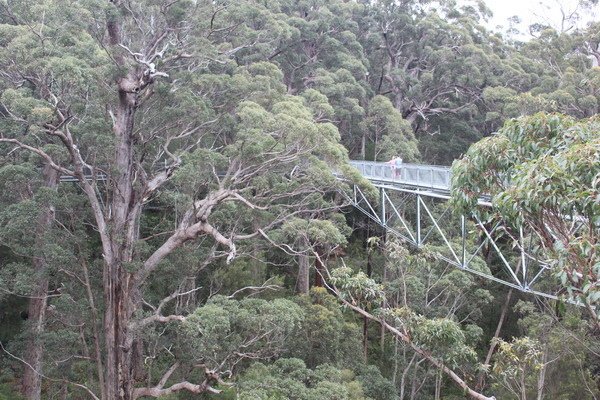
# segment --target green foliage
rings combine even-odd
[[[379,95],[372,98],[369,104],[366,116],[360,124],[365,133],[374,143],[374,151],[373,160],[378,161],[385,161],[399,156],[406,162],[416,162],[419,158],[419,153],[416,140],[410,124],[402,118],[402,114],[395,108],[390,100],[383,96]]]
[[[438,357],[442,358],[445,363],[455,368],[461,365],[467,365],[475,363],[478,356],[472,346],[480,340],[481,330],[469,325],[463,331],[463,326],[452,319],[447,313],[445,317],[433,318],[418,314],[406,306],[397,308],[381,307],[382,304],[394,304],[392,300],[383,301],[387,298],[384,286],[376,283],[362,272],[355,273],[348,267],[333,269],[331,280],[339,292],[341,297],[353,305],[366,309],[377,308],[376,312],[380,314],[385,318],[389,318],[392,324],[398,326],[417,345],[430,351]],[[409,271],[400,278],[408,285],[404,287],[411,292],[419,287],[410,283]],[[407,296],[413,295],[418,293],[406,293]],[[458,313],[458,309],[450,312]],[[390,298],[394,296],[392,291]],[[428,292],[432,289],[428,288]]]
[[[317,220],[315,219],[309,220],[293,217],[286,220],[282,225],[280,229],[273,233],[273,238],[278,241],[295,243],[299,237],[306,237],[313,246],[324,245],[342,245],[346,243],[346,237],[350,232],[344,220],[334,217],[333,220]]]
[[[16,392],[17,391],[12,390],[9,386],[5,385],[0,385],[0,400],[23,400],[25,399]]]
[[[539,391],[540,378],[544,380],[544,391],[550,398],[563,399],[574,398],[591,399],[598,395],[596,379],[584,366],[586,358],[595,357],[588,352],[597,347],[597,339],[590,332],[581,316],[581,310],[576,307],[570,307],[566,310],[553,312],[544,310],[530,302],[518,301],[514,308],[521,317],[518,322],[520,337],[514,338],[509,342],[504,342],[496,354],[498,360],[491,372],[497,394],[501,395],[515,389],[519,385],[523,386],[527,395],[532,396]]]
[[[363,369],[361,371],[357,378],[361,383],[364,391],[370,398],[380,400],[394,400],[397,398],[396,393],[396,389],[391,381],[382,376],[380,370],[373,365],[368,365]]]
[[[361,341],[359,325],[342,313],[338,301],[323,288],[312,288],[309,296],[300,296],[296,301],[303,311],[305,316],[302,326],[295,336],[291,338],[286,355],[303,359],[309,368],[313,368],[319,365],[328,363],[340,368],[351,368],[356,371],[363,366],[363,361],[360,353]]]
[[[467,335],[460,324],[448,318],[437,318],[431,319],[415,313],[411,309],[405,308],[390,309],[385,311],[385,316],[391,319],[395,325],[399,327],[410,335],[413,342],[418,346],[429,351],[446,364],[452,368],[456,368],[461,365],[476,366],[477,355],[471,344],[467,340],[473,340],[473,330],[470,328]],[[475,337],[476,342],[479,338]]]
[[[493,371],[498,377],[498,378],[510,391],[519,396],[522,391],[527,389],[523,386],[525,377],[529,377],[534,373],[540,370],[543,366],[541,345],[536,340],[526,337],[512,339],[514,340],[510,342],[506,342],[500,339],[498,341],[498,352],[496,356],[496,361],[494,365]]]
[[[355,274],[349,267],[342,267],[333,270],[331,273],[331,281],[340,291],[342,298],[350,302],[351,304],[366,308],[372,305],[377,305],[383,301],[384,297],[383,286],[371,279],[362,271]]]
[[[283,351],[289,336],[297,330],[304,318],[302,310],[294,302],[284,299],[277,299],[270,301],[258,299],[244,299],[239,301],[216,295],[205,305],[197,309],[180,324],[179,329],[181,342],[178,343],[178,356],[190,364],[201,363],[215,369],[224,363],[232,367],[249,355],[254,359],[269,359],[278,356]]]
[[[597,251],[600,215],[600,203],[596,195],[600,173],[600,147],[599,124],[596,118],[578,121],[568,116],[538,114],[531,117],[508,121],[499,133],[472,146],[466,156],[453,165],[452,201],[462,210],[471,209],[481,194],[491,195],[495,208],[510,225],[517,226],[523,224],[531,227],[538,235],[550,261],[556,268],[558,276],[569,291],[570,298],[577,298],[591,305],[599,304],[600,294],[596,289],[599,278]],[[572,220],[578,220],[585,228],[575,231],[568,227]]]
[[[310,400],[324,399],[347,400],[357,400],[380,399],[379,397],[366,397],[361,384],[352,371],[344,369],[338,369],[330,365],[324,364],[312,370],[307,368],[302,360],[293,358],[282,358],[270,365],[254,364],[248,369],[240,379],[235,398],[244,399],[276,400],[281,399]]]

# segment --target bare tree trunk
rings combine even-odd
[[[487,353],[484,363],[484,365],[489,365],[497,344],[496,340],[499,336],[504,322],[506,318],[507,311],[512,297],[513,289],[511,288],[508,292],[504,303],[502,308],[500,317],[490,346]],[[485,381],[486,375],[484,371],[479,374],[476,390],[481,391],[485,385]]]
[[[196,276],[187,276],[180,285],[180,292],[183,293],[189,292],[184,295],[178,296],[176,306],[176,313],[188,312],[190,309],[196,305],[196,291],[193,290],[196,288]]]
[[[365,362],[368,362],[368,317],[363,316],[363,353]],[[368,248],[367,253],[367,270],[366,272],[369,279],[372,275],[372,250]]]
[[[43,342],[41,336],[44,330],[45,312],[47,304],[48,278],[44,276],[39,278],[37,282],[28,306],[28,324],[30,327],[25,344],[25,353],[23,358],[29,365],[24,368],[22,380],[22,393],[27,399],[36,400],[41,400],[42,365],[43,353]],[[36,269],[42,267],[42,262],[34,262]]]
[[[382,354],[384,354],[385,348],[385,328],[382,323],[380,326],[380,349]],[[387,267],[385,261],[383,264],[383,271],[382,286],[383,284],[384,286],[387,281]],[[384,299],[382,303],[382,308],[386,306],[386,300]]]
[[[404,400],[405,396],[407,380],[408,373],[409,373],[414,362],[417,356],[417,353],[414,353],[410,361],[403,371],[401,378],[401,382],[400,399],[398,400]],[[404,355],[404,360],[406,360],[406,347],[403,351]]]
[[[107,400],[105,393],[105,387],[104,368],[101,349],[101,339],[98,327],[99,322],[98,311],[96,307],[91,284],[89,277],[89,272],[87,266],[87,262],[81,259],[81,263],[84,274],[84,280],[89,304],[92,316],[92,327],[94,342],[94,346],[96,362],[100,393],[100,400]]]
[[[113,260],[105,263],[104,274],[104,289],[105,311],[104,318],[106,357],[106,393],[107,399],[118,399],[127,400],[131,399],[134,387],[133,361],[132,363],[134,335],[129,326],[134,311],[139,304],[139,287],[131,285],[133,281],[131,274],[124,268],[124,264],[132,261],[132,245],[135,241],[137,232],[130,229],[128,225],[136,223],[131,220],[137,220],[138,216],[129,209],[130,200],[133,201],[133,195],[130,182],[123,182],[118,190],[124,197],[121,202],[118,195],[114,194],[113,208],[115,216],[114,223],[114,231],[123,234],[123,238],[112,237]],[[129,171],[124,171],[125,176],[130,175]],[[117,154],[117,160],[123,155]]]
[[[396,388],[396,384],[399,366],[399,360],[398,349],[399,339],[395,337],[394,342],[394,356],[393,358],[394,362],[394,366],[392,376],[392,382]],[[403,356],[403,361],[406,361],[406,353],[405,350]]]
[[[43,358],[43,342],[41,338],[44,331],[45,317],[47,305],[47,296],[49,281],[47,273],[47,263],[43,252],[45,236],[54,218],[54,207],[48,206],[43,209],[39,217],[36,235],[36,244],[37,252],[34,256],[33,263],[37,280],[28,306],[28,324],[30,328],[25,343],[25,349],[24,359],[28,365],[24,370],[22,380],[22,393],[28,400],[41,400],[41,390]],[[43,170],[44,185],[55,190],[59,179],[58,172],[46,164]]]
[[[378,150],[378,132],[375,133],[374,143],[373,145],[374,147],[373,154],[374,152],[373,161],[377,162],[377,157],[378,153],[377,148]]]
[[[318,257],[315,257],[315,272],[314,287],[324,287],[324,277],[326,273],[325,271],[325,267],[323,263],[324,260],[327,260],[326,254],[321,254],[322,249],[317,249]]]
[[[520,373],[520,400],[527,400],[527,395],[526,386],[525,382],[526,378],[524,370],[521,370]]]
[[[126,304],[130,301],[119,280],[122,275],[120,265],[111,264],[105,268],[105,298],[106,310],[104,316],[106,363],[106,375],[105,390],[107,399],[114,399],[129,400],[133,391],[131,353],[132,348],[131,344],[132,340],[128,340],[127,324],[130,319]]]
[[[367,318],[363,318],[363,355],[365,363],[369,362],[368,361],[368,320]]]
[[[309,294],[310,261],[307,253],[302,253],[298,255],[298,275],[297,279],[296,292],[299,294]],[[307,240],[304,237],[301,241],[301,248],[304,250],[308,248],[309,244]]]
[[[410,398],[411,400],[415,400],[418,392],[417,386],[418,388],[417,381],[417,370],[415,367],[415,369],[413,372],[411,382],[411,394]]]
[[[512,287],[508,292],[504,303],[502,308],[500,317],[489,349],[484,362],[484,365],[489,365],[494,352],[497,345],[496,339],[500,337],[501,330],[506,318],[507,313],[513,293]],[[476,387],[476,391],[481,391],[485,385],[485,373],[483,370],[478,377],[478,381]],[[520,259],[515,270],[515,274],[520,273],[521,263]],[[488,247],[488,253],[485,258],[489,258],[490,255]],[[489,263],[489,259],[487,262]]]
[[[539,373],[537,385],[537,400],[543,400],[544,396],[545,382],[545,378],[547,369],[548,349],[548,345],[547,343],[544,345],[543,356]]]
[[[119,103],[113,128],[116,141],[114,164],[115,175],[114,179],[115,185],[112,195],[111,208],[112,212],[111,229],[114,233],[109,236],[111,252],[110,258],[105,255],[103,280],[105,308],[104,319],[106,357],[105,392],[107,399],[117,399],[128,400],[132,398],[134,386],[133,364],[132,360],[134,335],[129,326],[134,311],[139,304],[139,288],[134,283],[132,275],[124,268],[124,264],[133,261],[133,247],[138,235],[137,229],[141,205],[133,188],[134,172],[133,136],[134,118],[137,106],[136,93],[140,84],[139,71],[132,70],[126,77],[120,79],[118,83],[119,93]]]
[[[366,156],[366,132],[363,132],[361,139],[360,158],[363,160],[365,160]]]
[[[436,375],[435,382],[435,392],[434,396],[435,400],[440,400],[441,396],[441,389],[442,375],[441,370],[439,370]]]

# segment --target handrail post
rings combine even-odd
[[[433,184],[434,181],[433,176],[434,172],[433,168],[430,168],[430,178],[431,186],[430,186],[433,190],[434,186],[434,182]]]
[[[421,247],[421,203],[420,205],[421,199],[421,197],[418,193],[416,197],[417,199],[417,247]]]
[[[522,224],[519,228],[519,235],[520,247],[522,270],[522,281],[523,289],[527,290],[529,289],[529,285],[527,281],[527,261],[525,251],[525,243],[523,229],[523,228]]]
[[[462,260],[461,264],[462,268],[466,267],[465,261],[466,263],[466,219],[464,215],[465,214],[461,215],[461,224],[462,244]]]
[[[387,227],[386,215],[385,202],[385,197],[384,188],[382,187],[380,187],[380,191],[381,209],[381,213],[382,213],[381,217],[382,225],[384,228]]]

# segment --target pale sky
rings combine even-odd
[[[579,25],[584,26],[586,22],[600,19],[600,6],[596,6],[590,11],[579,9],[577,7],[578,0],[485,0],[489,8],[493,11],[494,15],[493,19],[489,23],[489,28],[495,28],[498,24],[508,28],[507,18],[517,15],[522,21],[521,25],[519,29],[526,32],[529,25],[538,22],[545,22],[560,30],[561,16],[561,7],[568,16],[574,12],[579,16]]]

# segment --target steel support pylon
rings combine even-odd
[[[443,203],[449,196],[413,187],[396,186],[383,182],[372,182],[379,190],[379,203],[374,206],[364,192],[355,186],[351,200],[353,206],[405,243],[416,248],[432,243],[443,246],[446,252],[438,254],[439,258],[460,269],[520,291],[552,299],[558,299],[557,295],[539,287],[543,276],[548,274],[550,267],[533,255],[531,245],[531,235],[529,235],[529,245],[525,244],[528,237],[525,227],[519,227],[517,234],[512,239],[512,250],[499,241],[499,233],[507,235],[508,229],[498,220],[493,225],[487,224],[480,220],[475,213],[452,218],[452,209]],[[473,267],[473,261],[484,249],[495,254],[502,266],[502,270],[495,275]],[[433,202],[442,207],[443,211],[439,212],[440,207],[432,207]],[[474,247],[468,243],[477,243]],[[481,206],[487,206],[484,201]]]

